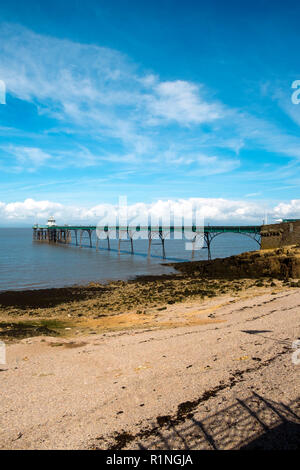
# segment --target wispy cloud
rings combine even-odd
[[[148,101],[148,110],[150,113],[150,118],[149,123],[156,125],[174,121],[179,124],[184,126],[188,126],[192,124],[197,124],[208,123],[222,117],[223,113],[221,104],[215,103],[210,103],[204,99],[199,92],[199,87],[195,84],[179,80],[174,81],[161,82],[154,86],[153,93]]]
[[[203,84],[178,79],[165,81],[158,74],[144,71],[123,54],[115,50],[91,44],[84,44],[37,34],[19,25],[1,24],[0,29],[0,78],[6,82],[8,95],[33,105],[44,128],[33,137],[33,132],[11,129],[11,134],[17,137],[13,145],[1,145],[0,164],[5,171],[38,171],[45,167],[58,170],[66,168],[89,168],[106,165],[106,171],[119,173],[164,175],[168,173],[185,178],[243,171],[243,151],[252,150],[259,151],[262,155],[283,156],[296,160],[300,160],[300,137],[283,130],[265,117],[259,117],[229,106],[214,97]],[[257,171],[259,175],[267,174],[263,164],[257,158]],[[277,177],[272,171],[269,176],[283,179],[285,173],[277,170]]]
[[[160,159],[162,163],[166,152],[169,148],[179,146],[177,160],[185,166],[185,149],[183,143],[183,137],[188,147],[189,141],[195,136],[194,131],[197,126],[219,120],[223,113],[222,105],[209,99],[202,85],[180,80],[170,81],[161,81],[157,75],[146,74],[131,62],[128,58],[117,51],[93,45],[86,45],[36,34],[18,25],[3,24],[0,28],[0,50],[1,54],[0,75],[7,84],[8,93],[20,99],[34,104],[40,116],[46,115],[54,119],[54,124],[47,134],[48,138],[55,137],[55,127],[60,134],[62,128],[68,128],[67,135],[86,136],[98,146],[97,154],[103,156],[106,160],[126,162],[130,165],[134,161],[142,164],[150,158]],[[98,164],[102,158],[91,159],[91,154],[96,152],[88,151],[85,156],[88,162]],[[54,154],[41,142],[40,152]],[[27,160],[31,165],[37,153],[36,149],[32,158]],[[181,134],[176,134],[176,127],[182,129]],[[78,152],[78,148],[75,142],[73,153]],[[199,167],[203,166],[201,159],[198,159]],[[65,159],[71,166],[73,160]],[[226,172],[227,165],[220,165]],[[53,165],[54,156],[48,163]],[[117,148],[113,151],[109,150],[112,146]],[[16,152],[20,157],[22,150]],[[23,164],[27,154],[25,150]],[[56,149],[56,155],[61,149]],[[217,159],[222,160],[221,154]]]
[[[3,146],[2,150],[10,156],[15,162],[14,166],[8,165],[10,169],[11,168],[16,171],[22,170],[24,167],[29,169],[30,171],[34,171],[34,170],[50,161],[52,157],[51,155],[38,148],[30,147],[20,147],[12,145],[7,146]]]
[[[25,170],[29,172],[36,172],[41,166],[46,166],[53,169],[62,169],[71,166],[79,168],[84,168],[97,165],[107,158],[104,156],[92,154],[89,149],[83,146],[77,146],[76,152],[56,149],[50,153],[43,150],[37,147],[31,147],[11,145],[5,145],[0,147],[2,151],[2,170],[9,172],[21,172]]]

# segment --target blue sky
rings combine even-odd
[[[154,1],[36,1],[12,1],[0,4],[0,79],[7,85],[6,105],[0,105],[0,225],[31,223],[33,218],[43,221],[50,210],[59,218],[89,220],[96,218],[95,206],[117,203],[118,195],[126,195],[130,204],[155,204],[159,201],[198,199],[205,208],[203,216],[212,221],[261,221],[265,210],[273,217],[300,217],[299,179],[300,147],[300,105],[291,103],[292,83],[300,78],[298,54],[300,47],[299,21],[300,3],[295,1]]]

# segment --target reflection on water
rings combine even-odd
[[[15,289],[25,289],[53,287],[87,283],[93,281],[103,281],[120,279],[124,280],[140,275],[160,274],[168,273],[173,270],[163,264],[174,261],[187,261],[191,259],[192,252],[186,250],[184,240],[165,240],[166,260],[162,260],[162,247],[158,240],[152,241],[151,258],[147,257],[148,240],[134,240],[135,255],[130,254],[130,243],[122,242],[121,247],[121,254],[118,253],[118,243],[115,239],[110,242],[111,250],[107,251],[107,244],[105,240],[100,241],[98,253],[95,248],[95,238],[93,242],[94,248],[88,247],[87,239],[83,241],[84,245],[81,249],[72,243],[66,246],[62,244],[53,245],[32,241],[32,229],[0,229],[0,290]],[[226,233],[217,237],[213,242],[211,248],[213,258],[229,256],[243,252],[257,249],[258,245],[254,241],[243,235]],[[195,259],[207,259],[207,250],[202,249],[195,253]]]

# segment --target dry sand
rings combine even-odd
[[[218,283],[217,292],[211,298],[196,292],[187,294],[173,304],[166,299],[158,297],[142,303],[148,307],[140,311],[139,302],[132,299],[134,307],[121,310],[122,298],[112,308],[107,301],[99,315],[99,304],[104,299],[83,298],[75,303],[57,303],[53,306],[14,306],[4,301],[1,314],[3,320],[15,321],[16,317],[25,320],[32,318],[63,318],[66,337],[37,336],[12,342],[7,345],[7,365],[0,370],[1,388],[0,448],[6,449],[222,449],[251,447],[276,448],[296,448],[300,442],[300,422],[299,379],[300,367],[291,362],[292,341],[300,337],[300,288],[288,288],[270,280],[268,285],[255,285],[248,279],[243,286],[226,291]],[[172,298],[174,284],[168,287],[168,298]]]

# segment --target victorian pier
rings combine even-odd
[[[129,226],[111,226],[65,225],[63,226],[57,225],[54,218],[50,217],[47,224],[43,226],[37,224],[33,226],[33,240],[43,242],[58,244],[68,244],[73,243],[77,246],[82,247],[84,241],[90,247],[95,246],[98,252],[100,240],[106,241],[107,250],[111,250],[110,243],[111,240],[117,240],[119,253],[121,248],[121,243],[126,242],[130,242],[130,251],[134,255],[134,240],[141,238],[148,240],[148,256],[151,256],[151,247],[153,243],[161,245],[162,251],[162,257],[166,258],[165,239],[183,239],[192,244],[192,257],[198,243],[198,247],[201,243],[203,248],[207,249],[208,255],[208,259],[211,259],[211,243],[215,237],[225,233],[237,233],[252,238],[260,248],[261,240],[261,232],[262,226],[255,225],[241,226],[211,226],[209,225],[200,227],[192,226],[177,226],[173,225],[169,226]]]

